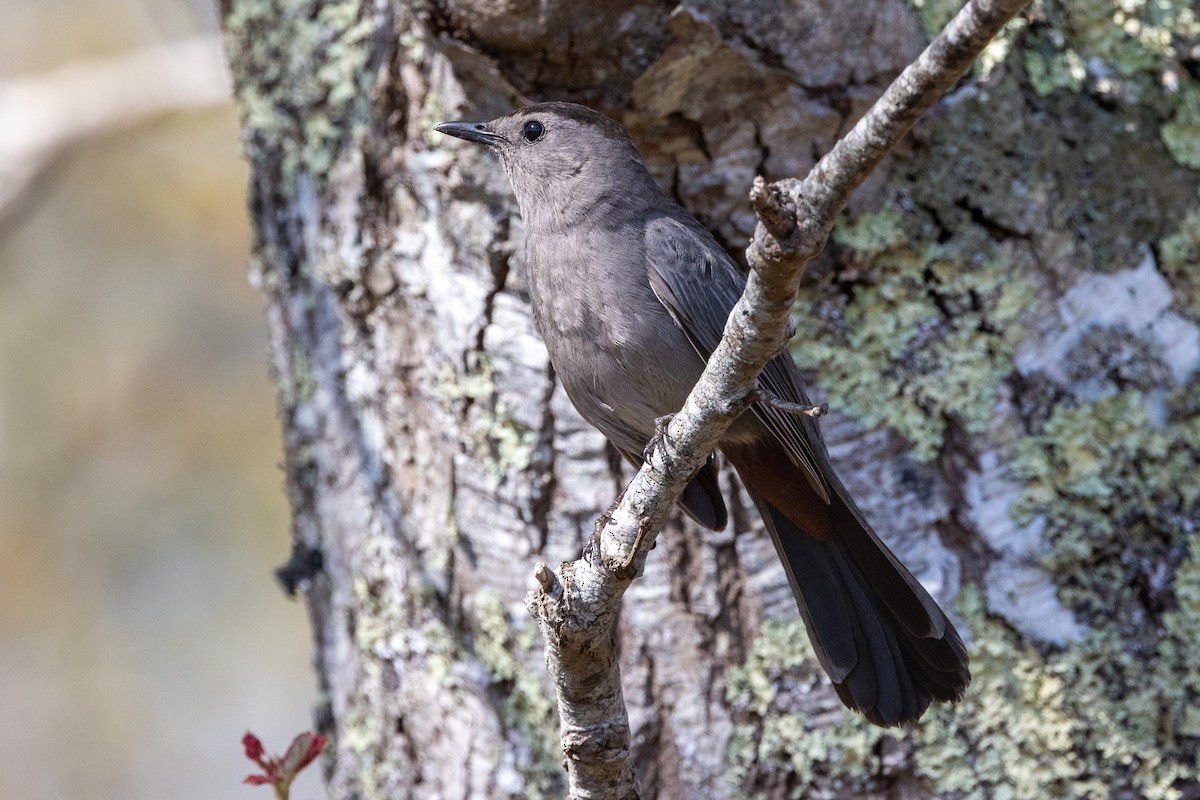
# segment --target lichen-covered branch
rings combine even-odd
[[[914,121],[960,77],[989,40],[1028,0],[971,1],[915,62],[907,68],[846,138],[820,161],[805,180],[756,185],[751,196],[759,222],[748,256],[752,269],[745,293],[730,315],[723,338],[694,390],[612,512],[600,519],[594,539],[580,560],[562,565],[557,575],[540,563],[535,572],[540,587],[526,598],[545,635],[548,666],[556,686],[572,798],[634,798],[639,794],[629,755],[629,730],[615,654],[613,630],[622,595],[642,565],[673,504],[731,422],[749,406],[761,367],[787,345],[789,316],[803,268],[823,247],[835,220],[857,186],[910,129]]]

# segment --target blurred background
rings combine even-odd
[[[242,756],[240,738],[251,729],[276,753],[310,724],[315,688],[304,607],[282,595],[270,572],[288,556],[288,512],[282,489],[280,433],[267,366],[260,298],[247,282],[246,167],[240,156],[237,119],[222,70],[214,2],[183,0],[0,0],[0,305],[0,766],[0,798],[270,798],[271,788],[241,785],[252,766]],[[322,794],[314,767],[291,794],[302,799]]]

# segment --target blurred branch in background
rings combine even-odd
[[[282,597],[270,573],[286,552],[290,522],[278,469],[280,432],[265,364],[265,328],[259,295],[247,284],[246,168],[240,153],[236,112],[228,97],[215,16],[208,0],[115,0],[39,3],[0,0],[0,521],[0,798],[32,800],[264,799],[272,790],[239,784],[246,772],[237,739],[248,729],[281,746],[312,723],[313,680],[305,608]],[[310,767],[290,787],[294,798],[320,797],[318,771]]]
[[[219,37],[211,34],[153,46],[112,57],[76,61],[43,74],[0,81],[0,224],[8,218],[40,174],[77,144],[89,138],[129,127],[165,113],[209,107],[230,102],[231,90]]]

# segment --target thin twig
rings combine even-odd
[[[816,418],[827,414],[829,408],[828,403],[822,403],[818,405],[812,405],[796,403],[785,401],[769,390],[761,386],[756,388],[752,394],[756,402],[758,402],[785,413],[807,416],[811,418]]]

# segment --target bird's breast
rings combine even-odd
[[[678,410],[704,365],[649,286],[640,236],[548,235],[530,231],[526,241],[526,266],[535,322],[545,342],[553,366],[573,402],[582,415],[608,435],[615,419],[649,438],[656,418]]]

